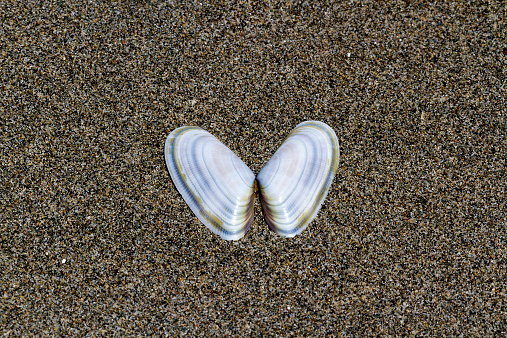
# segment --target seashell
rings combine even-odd
[[[225,240],[237,240],[244,236],[249,229],[253,221],[255,175],[235,154],[211,134],[198,127],[181,127],[170,133],[165,144],[165,154],[166,164],[174,184],[189,206],[202,223]],[[297,126],[258,174],[257,179],[265,219],[271,229],[281,236],[292,237],[302,232],[316,216],[328,192],[337,169],[339,160],[339,145],[335,132],[323,122],[307,121]]]
[[[254,191],[255,175],[235,154],[211,134],[198,127],[181,127],[170,133],[165,144],[165,154],[166,164],[175,186],[191,209],[203,224],[207,226],[210,230],[226,240],[237,240],[244,236],[249,229],[253,221]]]
[[[268,162],[261,170],[257,176],[265,220],[273,231],[281,236],[292,237],[302,232],[316,216],[329,190],[338,167],[339,159],[339,144],[336,135],[332,129],[324,123],[315,121],[308,121],[300,124],[294,129]]]

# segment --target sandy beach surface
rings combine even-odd
[[[465,335],[502,336],[507,334],[507,221],[506,213],[507,87],[507,9],[503,1],[391,1],[379,4],[375,1],[241,1],[102,2],[98,1],[4,1],[0,6],[0,334],[7,336],[141,336],[145,335],[266,336]],[[292,239],[279,237],[268,229],[257,201],[255,220],[249,233],[239,241],[223,241],[200,223],[173,186],[164,161],[164,141],[172,129],[189,124],[205,128],[231,149],[257,174],[296,124],[306,120],[322,120],[334,129],[342,146],[339,169],[321,212],[303,233]]]

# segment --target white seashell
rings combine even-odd
[[[259,173],[257,177],[265,219],[272,230],[281,236],[292,237],[302,232],[316,216],[327,194],[337,170],[339,159],[339,144],[336,135],[332,129],[324,123],[315,121],[308,121],[300,124],[296,127]]]
[[[198,127],[181,127],[170,133],[165,144],[165,158],[168,169],[176,187],[196,216],[212,231],[227,240],[237,240],[244,236],[253,222],[254,191],[255,177],[251,170],[229,149],[209,133]],[[338,140],[333,130],[323,122],[308,121],[298,125],[260,172],[257,177],[265,219],[271,229],[281,236],[292,237],[302,232],[316,216],[328,192],[337,169],[339,160],[339,147]]]
[[[175,186],[191,209],[203,224],[207,226],[210,230],[226,240],[237,240],[244,236],[249,229],[253,221],[254,191],[255,175],[236,155],[211,134],[198,127],[181,127],[170,133],[165,144],[165,154],[166,164]]]

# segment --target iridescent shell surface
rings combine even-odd
[[[339,159],[339,144],[335,132],[325,123],[314,121],[308,121],[300,124],[293,130],[284,142],[258,174],[257,179],[261,196],[261,201],[266,221],[272,230],[281,236],[292,237],[302,232],[316,216],[327,194],[337,170]]]
[[[244,236],[253,222],[254,192],[255,177],[252,171],[230,150],[211,134],[198,127],[181,127],[170,133],[165,144],[165,157],[168,170],[177,189],[199,220],[213,232],[227,240],[237,240]],[[325,122],[309,121],[298,125],[259,173],[257,179],[265,219],[271,229],[281,236],[292,237],[302,232],[316,216],[329,190],[338,167],[339,157],[339,147],[338,140],[333,130]]]
[[[175,186],[191,209],[203,224],[207,226],[210,230],[226,240],[237,240],[244,236],[249,229],[253,221],[254,190],[255,175],[235,154],[211,134],[198,127],[181,127],[170,133],[165,144],[165,154],[166,164]]]

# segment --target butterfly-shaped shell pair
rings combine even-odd
[[[266,221],[271,229],[281,236],[292,237],[302,232],[315,217],[327,194],[338,167],[339,155],[339,146],[337,137],[333,130],[325,123],[314,121],[308,121],[300,124],[294,129],[257,176],[229,149],[211,134],[198,127],[180,127],[171,132],[165,143],[165,158],[169,172],[176,187],[190,208],[204,225],[224,239],[229,240],[238,240],[247,233],[253,221],[254,187],[256,179],[260,192],[260,198]]]

